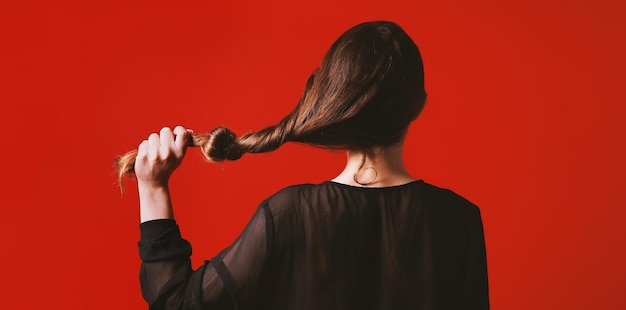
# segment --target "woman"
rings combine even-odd
[[[172,130],[165,128],[142,142],[136,150],[119,159],[120,178],[134,172],[137,178],[140,198],[141,228],[140,255],[143,261],[140,277],[143,295],[153,309],[489,309],[484,239],[479,209],[458,195],[415,179],[405,170],[402,157],[402,144],[409,125],[419,114],[425,102],[422,60],[416,45],[400,27],[391,22],[369,22],[352,27],[332,45],[319,67],[310,77],[301,100],[292,112],[274,126],[238,137],[228,129],[220,127],[205,135],[193,133],[180,126]],[[167,180],[182,160],[188,145],[200,146],[204,154],[210,161],[235,160],[246,154],[272,151],[289,141],[347,151],[347,165],[337,177],[324,183],[291,186],[264,200],[245,229],[233,244],[194,272],[190,266],[191,245],[181,237],[173,216]]]

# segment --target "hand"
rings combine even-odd
[[[153,133],[149,136],[147,140],[142,141],[139,146],[134,168],[135,174],[139,183],[151,187],[167,187],[168,180],[174,171],[181,163],[184,157],[190,136],[190,131],[181,126],[177,126],[173,131],[167,127],[162,128],[159,134]]]

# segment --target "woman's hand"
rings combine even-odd
[[[177,126],[174,131],[166,127],[162,129],[159,134],[154,133],[150,135],[148,139],[143,141],[139,146],[134,168],[138,183],[141,222],[159,219],[174,219],[173,210],[168,185],[169,178],[183,160],[190,136],[190,131],[181,126]]]
[[[162,128],[159,134],[153,133],[139,145],[136,159],[134,169],[138,182],[151,187],[167,187],[168,180],[174,171],[180,164],[184,157],[190,136],[190,131],[181,126],[177,126],[173,131],[167,127]]]

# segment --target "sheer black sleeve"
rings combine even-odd
[[[471,209],[469,225],[470,227],[470,242],[468,259],[467,278],[466,278],[468,307],[470,309],[490,309],[488,282],[488,278],[486,252],[483,224],[479,209],[475,207]]]
[[[140,273],[141,290],[144,298],[148,303],[150,309],[231,309],[253,297],[251,293],[260,291],[264,266],[267,263],[273,237],[273,222],[268,206],[262,203],[244,230],[231,246],[225,249],[210,261],[206,261],[201,267],[194,271],[191,267],[191,245],[181,237],[180,230],[174,220],[156,220],[140,224],[141,240],[138,244],[142,263]]]

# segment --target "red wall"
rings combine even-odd
[[[0,121],[3,129],[0,234],[0,309],[145,309],[138,285],[138,215],[136,185],[129,180],[127,195],[119,194],[112,168],[114,156],[136,147],[150,132],[182,123],[200,133],[225,124],[239,134],[275,123],[294,106],[308,76],[336,37],[351,26],[366,20],[387,19],[400,23],[419,45],[424,57],[429,100],[423,114],[412,127],[407,140],[406,158],[410,171],[418,178],[456,191],[481,206],[487,239],[492,304],[494,309],[626,309],[626,270],[624,177],[626,170],[624,104],[626,37],[623,3],[611,0],[553,1],[391,1],[338,1],[320,0],[302,4],[281,4],[270,1],[207,1],[168,3],[164,1],[103,1],[3,1],[0,5]],[[194,149],[171,181],[176,214],[184,235],[194,244],[194,266],[231,243],[261,200],[288,184],[330,180],[342,169],[344,154],[288,144],[275,153],[245,156],[240,161],[207,165]]]

